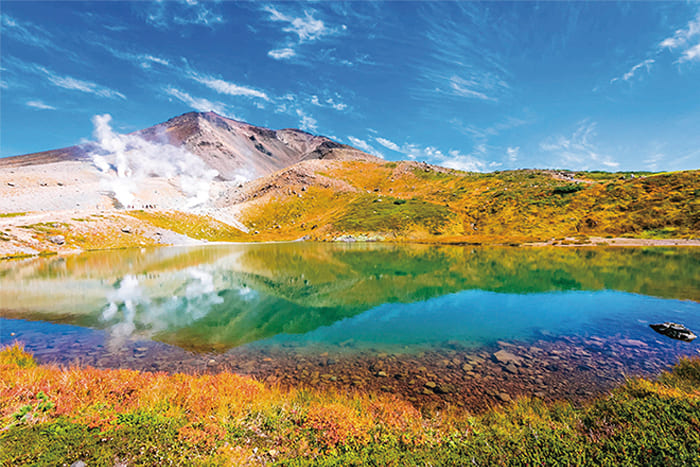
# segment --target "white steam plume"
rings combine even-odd
[[[203,204],[208,200],[211,182],[219,173],[205,164],[200,158],[184,149],[176,146],[149,141],[138,135],[132,134],[120,134],[113,131],[110,125],[111,116],[106,114],[93,116],[94,132],[97,148],[90,154],[94,164],[103,175],[110,189],[118,201],[124,206],[132,205],[136,198],[134,194],[140,181],[148,177],[162,177],[168,179],[178,178],[181,190],[187,199],[184,208],[189,208]]]

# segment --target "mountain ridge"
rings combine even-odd
[[[221,180],[234,180],[242,172],[248,173],[251,179],[273,173],[303,160],[320,159],[356,160],[380,160],[351,146],[333,141],[329,138],[293,128],[275,130],[228,118],[211,112],[188,112],[171,118],[164,122],[128,134],[128,136],[137,136],[151,142],[181,147],[202,159],[208,166],[216,170]],[[0,158],[0,168],[20,167],[70,161],[91,161],[90,154],[99,150],[99,146],[93,141],[68,147],[21,155]]]

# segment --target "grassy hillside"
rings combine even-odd
[[[327,241],[351,236],[359,240],[375,240],[444,243],[516,244],[525,242],[586,243],[588,237],[627,237],[641,239],[700,239],[700,170],[666,173],[626,172],[622,173],[525,170],[485,173],[467,173],[414,162],[391,162],[315,160],[303,162],[282,171],[235,188],[216,201],[216,209],[242,222],[251,232],[245,233],[210,216],[178,211],[139,210],[86,213],[77,217],[65,212],[19,213],[1,214],[5,227],[0,233],[0,258],[25,255],[86,250],[149,246],[183,241],[177,234],[204,241],[254,242],[305,239]],[[51,240],[57,236],[63,237],[58,243]]]
[[[246,204],[243,219],[259,240],[292,239],[307,235],[315,239],[329,239],[348,234],[398,240],[489,242],[532,241],[573,236],[627,236],[641,238],[697,238],[700,233],[700,170],[658,174],[639,173],[567,172],[524,170],[481,174],[460,172],[417,163],[334,162],[316,169],[311,177],[307,171],[295,181],[294,172],[299,166],[286,170],[279,178],[285,181],[275,189],[266,189],[252,195],[255,200]],[[337,182],[330,187],[327,179]]]
[[[174,464],[223,465],[590,465],[697,465],[700,461],[700,359],[682,360],[673,370],[654,381],[633,378],[607,396],[579,408],[564,402],[552,405],[528,398],[477,415],[451,410],[423,414],[395,395],[337,394],[310,389],[279,390],[248,378],[226,373],[201,376],[73,367],[37,366],[32,357],[17,346],[0,350],[0,465],[68,465],[81,460],[89,465],[151,465]]]

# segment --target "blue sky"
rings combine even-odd
[[[1,2],[0,151],[1,157],[69,146],[91,137],[93,115],[109,113],[117,130],[127,132],[153,125],[190,110],[211,111],[270,128],[297,127],[347,143],[390,160],[414,159],[466,170],[490,171],[517,168],[559,168],[599,170],[671,170],[700,168],[700,2],[337,2],[275,3],[186,0],[153,2]]]

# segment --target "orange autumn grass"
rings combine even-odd
[[[316,451],[331,449],[340,444],[367,444],[376,433],[389,432],[397,434],[407,443],[421,443],[422,422],[420,413],[408,403],[391,396],[375,397],[363,394],[344,394],[297,389],[283,390],[265,385],[251,378],[228,373],[212,375],[191,375],[142,372],[124,369],[104,370],[87,367],[62,368],[55,365],[37,365],[32,356],[24,351],[21,344],[16,343],[0,351],[0,415],[3,428],[19,423],[40,424],[63,418],[70,422],[105,432],[119,430],[124,414],[142,414],[176,421],[179,441],[218,450],[217,458],[229,450],[244,458],[261,449],[289,457],[312,454]],[[241,444],[250,448],[245,452],[222,445],[221,441],[229,434],[236,431],[247,434]],[[48,400],[49,407],[40,404]]]
[[[0,351],[0,465],[70,465],[80,460],[88,465],[263,465],[273,463],[292,466],[437,465],[700,465],[700,358],[683,359],[671,370],[654,381],[632,378],[606,396],[577,408],[564,402],[548,405],[536,399],[523,398],[505,407],[476,416],[454,412],[441,412],[425,418],[408,404],[394,397],[271,388],[251,379],[230,374],[188,375],[38,365],[17,343]]]

